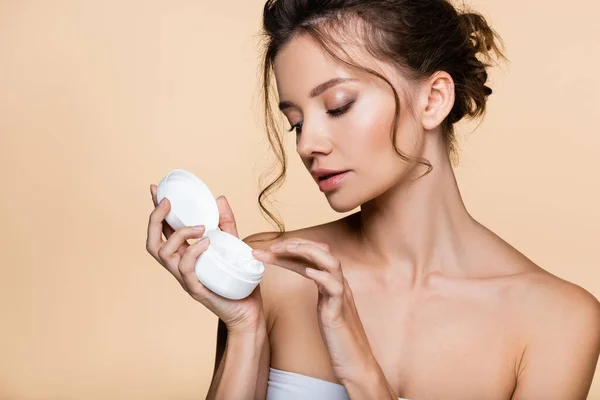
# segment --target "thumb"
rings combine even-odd
[[[219,228],[223,231],[233,235],[239,238],[236,224],[234,215],[232,210],[225,196],[219,196],[216,200],[219,212]]]

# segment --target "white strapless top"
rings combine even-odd
[[[329,400],[349,400],[348,395],[343,385],[311,377],[296,373],[270,368],[266,400],[316,400],[320,399]],[[406,400],[399,397],[398,400]]]

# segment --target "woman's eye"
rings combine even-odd
[[[340,116],[347,112],[354,103],[356,101],[351,101],[345,105],[336,109],[330,110],[327,111],[328,114],[335,118]],[[299,135],[302,131],[302,127],[303,123],[302,121],[290,127],[289,132],[291,132],[295,130],[297,135]]]
[[[350,108],[354,103],[354,101],[351,101],[345,105],[336,109],[330,110],[327,111],[327,113],[333,117],[337,117],[342,115],[350,109]]]
[[[300,134],[302,129],[302,125],[303,123],[302,121],[298,123],[294,125],[293,124],[289,130],[289,132],[296,130],[296,134]]]

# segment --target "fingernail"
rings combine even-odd
[[[252,254],[256,256],[260,256],[260,255],[264,254],[264,251],[258,250],[252,250]]]
[[[196,242],[198,243],[202,243],[202,244],[207,242],[209,239],[209,237],[207,236],[205,236],[203,237]]]
[[[285,247],[288,249],[293,250],[297,248],[298,246],[298,244],[296,243],[291,243],[293,244],[289,244]]]
[[[192,229],[195,231],[200,231],[204,229],[204,225],[195,225],[197,226],[193,226]]]

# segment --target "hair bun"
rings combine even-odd
[[[456,94],[455,105],[449,116],[449,122],[454,123],[466,116],[477,117],[485,112],[487,97],[492,94],[492,89],[486,85],[488,78],[487,68],[493,64],[494,58],[504,58],[501,48],[503,45],[500,37],[490,26],[482,15],[471,12],[458,14],[460,28],[464,36],[464,49],[463,53],[466,59],[465,64],[468,70],[464,73],[464,81],[456,87]]]

